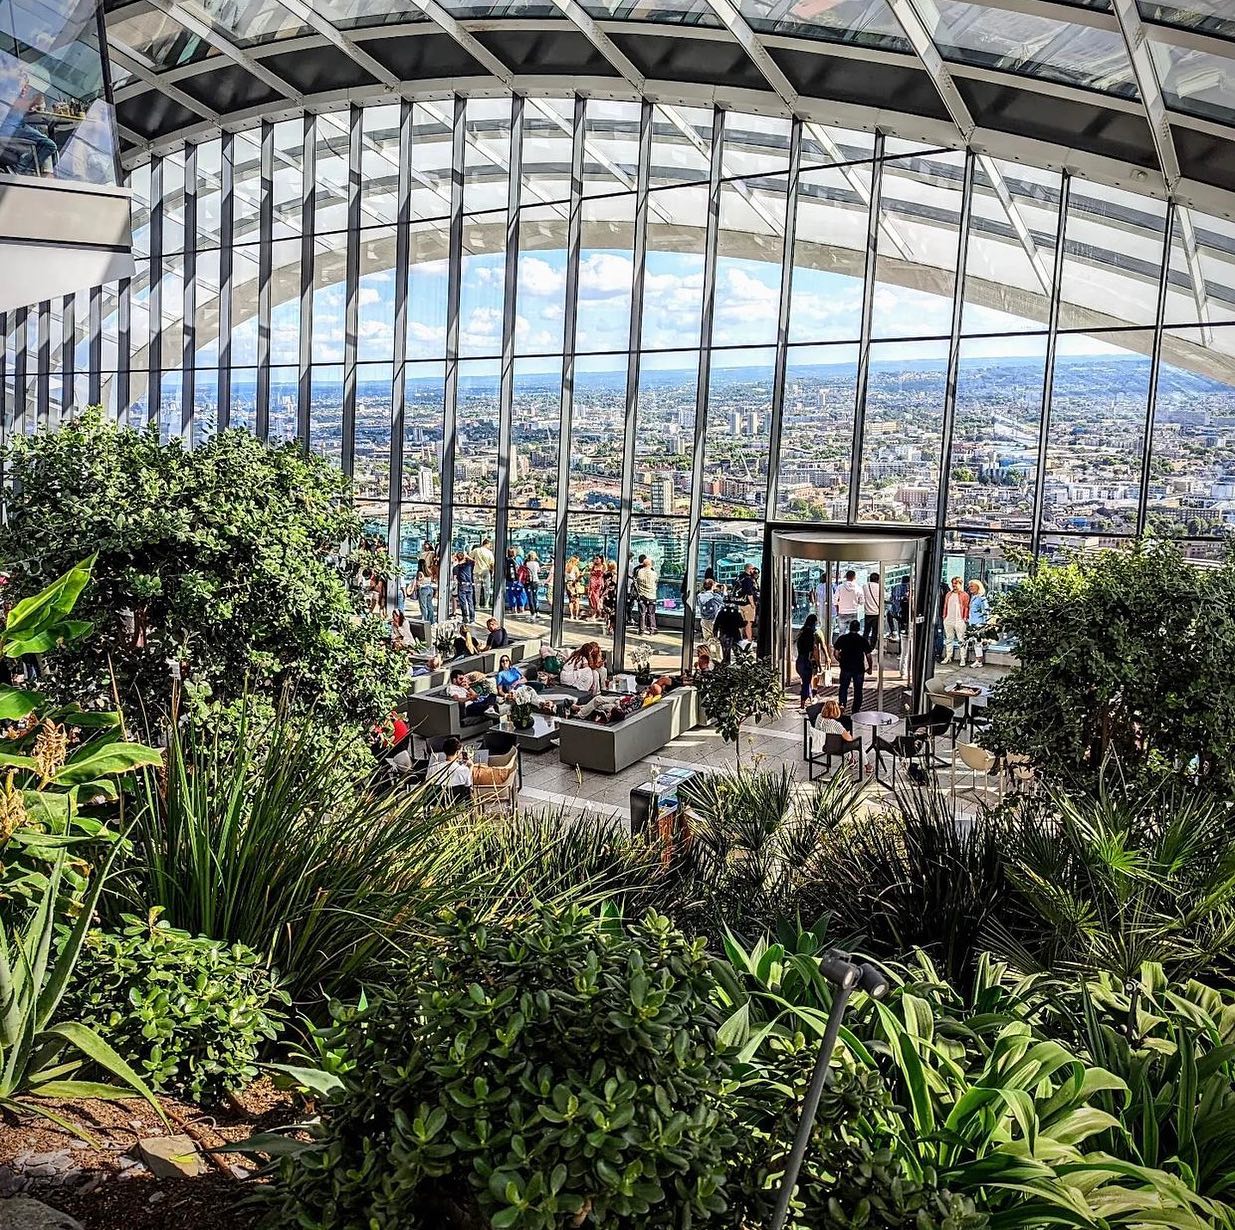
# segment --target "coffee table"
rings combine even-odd
[[[517,746],[523,751],[539,753],[549,750],[558,740],[558,729],[555,721],[544,715],[534,713],[531,728],[513,728],[507,732],[513,735]]]

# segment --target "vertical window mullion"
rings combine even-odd
[[[563,353],[555,523],[555,548],[553,558],[552,592],[555,597],[551,612],[550,641],[555,645],[562,643],[564,576],[567,540],[567,511],[569,504],[570,444],[573,425],[573,413],[577,335],[577,318],[581,257],[582,205],[586,103],[584,96],[576,94],[574,100],[568,241],[564,311]]]
[[[855,524],[858,518],[858,507],[861,476],[865,411],[868,391],[872,324],[882,186],[884,139],[882,132],[876,131],[874,143],[871,190],[868,214],[858,365],[856,376],[855,403],[851,452],[848,511],[848,524]]]
[[[122,416],[127,420],[127,409],[132,390],[131,375],[132,367],[131,344],[131,307],[132,279],[120,279],[117,308],[116,410],[118,422]]]
[[[100,404],[102,394],[102,307],[103,287],[97,286],[90,289],[89,298],[88,382],[88,402],[92,405]],[[117,355],[117,367],[120,359]]]
[[[14,397],[13,434],[24,434],[27,429],[27,381],[28,359],[27,350],[28,328],[28,307],[19,307],[13,314],[14,340],[14,378],[13,389]]]
[[[642,101],[633,252],[633,271],[622,464],[618,554],[618,616],[615,621],[614,664],[622,664],[625,644],[625,599],[629,568],[628,563],[632,526],[634,463],[641,357],[642,324],[648,223],[650,167],[653,124],[653,104],[646,98]]]
[[[75,359],[77,304],[76,294],[68,294],[63,297],[62,306],[61,369],[61,383],[60,418],[65,419],[75,404]]]
[[[353,475],[354,467],[357,386],[358,312],[361,213],[362,133],[363,109],[353,104],[349,113],[346,262],[345,271],[344,372],[341,430],[341,467],[346,474]]]
[[[522,132],[524,101],[523,96],[513,95],[512,100],[511,131],[509,155],[502,341],[499,395],[499,420],[497,472],[497,502],[494,540],[496,561],[504,561],[508,540],[508,523],[510,496],[510,455],[512,435],[515,327],[519,250],[522,165]],[[500,612],[504,609],[505,585],[494,584],[495,609]]]
[[[311,427],[313,307],[314,290],[316,159],[316,124],[314,115],[306,114],[303,121],[302,164],[300,292],[301,296],[298,365],[297,437],[303,450],[308,450]]]
[[[51,353],[50,333],[51,317],[51,300],[44,300],[39,303],[37,312],[36,395],[36,424],[39,429],[47,429],[50,425],[50,397]]]
[[[183,278],[181,380],[181,409],[179,433],[192,447],[194,430],[195,402],[196,309],[197,305],[196,267],[198,185],[197,178],[198,148],[196,144],[188,143],[185,148],[184,185],[184,236],[182,260]]]
[[[217,431],[223,431],[229,426],[231,415],[231,340],[233,313],[232,294],[233,271],[234,183],[234,138],[231,132],[224,131],[221,135],[220,176],[220,212],[218,320],[217,401]]]
[[[152,156],[150,179],[150,248],[148,281],[147,410],[147,421],[158,424],[161,416],[162,340],[162,257],[164,209],[162,197],[163,177],[162,158]]]
[[[1039,440],[1033,504],[1031,549],[1036,559],[1040,546],[1046,465],[1053,397],[1054,372],[1056,359],[1062,280],[1071,178],[1066,170],[1061,177],[1054,268],[1049,311],[1047,348],[1044,367]]]
[[[265,119],[261,126],[258,275],[258,310],[256,435],[263,440],[269,439],[270,388],[271,383],[270,360],[272,252],[273,232],[273,163],[274,123]]]
[[[398,192],[394,299],[394,320],[388,508],[388,550],[397,576],[402,576],[401,539],[401,500],[404,458],[403,448],[406,402],[406,339],[408,312],[407,295],[410,256],[411,168],[413,129],[413,104],[405,98],[400,105]]]

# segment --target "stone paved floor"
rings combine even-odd
[[[654,758],[648,758],[613,776],[562,765],[556,748],[541,754],[522,754],[523,782],[519,799],[522,807],[602,814],[620,821],[630,821],[629,798],[631,789],[647,781],[652,773],[651,759],[657,759],[664,768],[691,767],[707,772],[731,767],[739,761],[733,745],[723,741],[713,728],[699,727],[673,740]],[[751,726],[743,731],[740,750],[741,764],[777,770],[782,765],[790,766],[805,789],[808,771],[802,755],[802,724],[795,691],[786,695],[785,708],[776,723]],[[938,669],[936,678],[945,684],[957,679],[992,684],[1003,672],[996,668],[944,667]],[[952,750],[949,740],[938,740],[937,751],[942,758],[951,760]],[[880,731],[885,736],[905,731],[903,721]],[[950,790],[952,778],[947,768],[939,771],[942,786]],[[958,789],[969,782],[966,770],[957,776]],[[864,707],[874,707],[869,695]],[[883,793],[884,788],[873,782],[875,789]]]

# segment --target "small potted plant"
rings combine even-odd
[[[646,687],[652,683],[652,675],[650,663],[651,653],[647,645],[637,644],[631,648],[631,657],[635,666],[635,676],[637,684],[641,687]]]
[[[533,724],[533,711],[539,700],[539,695],[533,688],[523,685],[514,689],[511,695],[510,710],[511,723],[515,729],[529,730]]]

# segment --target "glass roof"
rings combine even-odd
[[[406,81],[486,78],[495,57],[511,76],[569,81],[574,75],[624,75],[639,89],[641,79],[688,83],[718,92],[729,75],[745,90],[762,90],[782,110],[787,84],[805,99],[820,98],[866,108],[875,119],[902,108],[938,119],[960,94],[978,129],[1010,133],[1026,123],[1036,139],[1151,168],[1158,157],[1117,13],[1109,0],[913,0],[922,29],[907,30],[889,0],[578,0],[609,38],[580,22],[570,37],[571,8],[556,0],[437,0],[450,20],[435,24],[413,0],[315,0],[315,12],[345,31],[411,23],[439,36],[431,45],[403,35],[387,50],[370,34],[356,46]],[[148,0],[109,0],[108,29],[115,41],[173,79],[193,77],[188,93],[222,116],[268,96],[272,76],[286,79],[288,100],[372,87],[374,71],[354,47],[308,26],[280,0],[174,0],[170,15]],[[1138,0],[1154,70],[1165,104],[1182,126],[1192,117],[1235,127],[1235,0]],[[1235,192],[1235,159],[1216,159],[1212,141],[1199,140],[1178,150],[1184,174]],[[146,126],[150,109],[138,105],[149,84],[118,71],[120,122],[147,142],[172,135]],[[189,67],[222,56],[245,68],[245,50],[265,68],[261,90],[246,90],[234,71],[214,75]],[[753,136],[725,174],[780,173]],[[862,158],[870,143],[850,141],[847,154],[816,150],[808,132],[803,139],[804,164]],[[306,36],[296,59],[262,60],[271,43]],[[699,31],[693,45],[637,29],[643,25],[677,25],[684,39]],[[697,132],[693,154],[682,148],[683,173],[694,175],[707,132]],[[924,36],[956,78],[957,89],[948,96]],[[180,7],[218,35],[198,34],[175,19]],[[155,108],[168,125],[187,124],[182,108]],[[765,59],[750,51],[750,38],[766,39]],[[877,73],[887,68],[891,94],[881,92]],[[632,164],[630,142],[623,137],[620,163]],[[661,107],[657,129],[678,122]],[[1057,96],[1055,82],[1087,93]],[[720,20],[728,4],[750,28],[744,34],[734,13]],[[593,144],[597,149],[610,137],[598,129]]]

